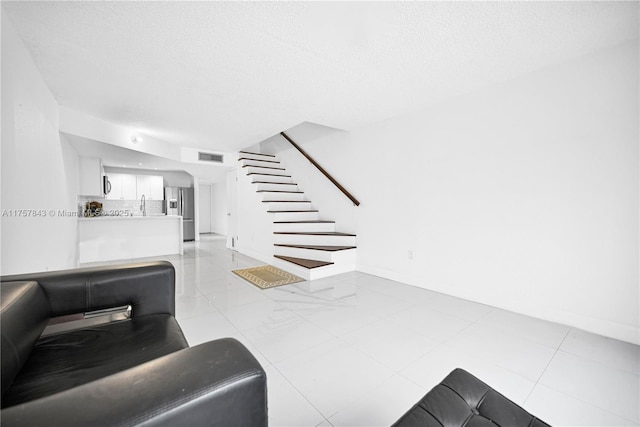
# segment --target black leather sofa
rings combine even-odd
[[[455,369],[439,384],[429,392],[394,424],[393,427],[497,427],[551,427],[534,416],[463,369]]]
[[[2,277],[0,317],[1,331],[1,370],[2,405],[0,420],[2,426],[94,426],[107,425],[196,426],[268,426],[266,373],[248,350],[235,339],[223,339],[212,341],[190,348],[175,318],[175,271],[169,262],[153,262]],[[72,321],[51,325],[63,316]],[[130,307],[124,312],[107,311],[118,307]],[[104,313],[90,318],[85,313]]]

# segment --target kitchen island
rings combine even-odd
[[[78,218],[79,254],[79,262],[84,263],[110,261],[178,254],[183,254],[183,235],[182,216],[172,215],[159,215],[155,216],[106,216]]]

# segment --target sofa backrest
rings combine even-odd
[[[48,323],[50,315],[50,309],[46,296],[37,282],[33,281],[14,281],[10,282],[1,282],[0,287],[1,368],[1,389],[3,397],[28,358],[35,343]]]
[[[22,274],[2,277],[2,281],[37,281],[44,292],[50,307],[52,317],[57,317],[131,305],[133,316],[162,313],[175,315],[175,267],[168,261],[154,261],[104,266],[88,267],[66,270]]]

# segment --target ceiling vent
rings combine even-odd
[[[211,162],[218,163],[223,163],[223,155],[203,152],[198,152],[198,160],[201,161]]]

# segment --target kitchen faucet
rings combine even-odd
[[[144,217],[145,215],[146,217],[146,204],[145,195],[143,194],[141,198],[140,210],[142,211]]]

